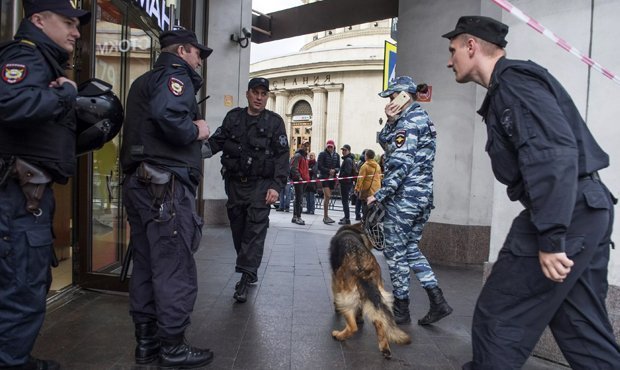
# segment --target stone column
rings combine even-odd
[[[285,90],[274,90],[275,100],[274,111],[282,117],[284,121],[287,133],[287,136],[290,140],[290,124],[289,119],[286,114],[286,107],[288,102],[289,92]]]
[[[325,140],[333,139],[336,143],[337,149],[343,144],[340,140],[339,134],[340,130],[340,126],[341,96],[343,88],[342,84],[326,85],[325,88],[328,92],[327,101],[327,118],[325,136],[326,134]]]
[[[316,87],[311,89],[313,93],[312,110],[312,130],[311,151],[317,152],[317,153],[323,150],[326,139],[325,135],[326,113],[325,111],[326,107],[326,90],[321,87]]]
[[[275,95],[273,92],[269,92],[269,95],[268,100],[266,105],[266,109],[272,111],[274,111],[275,103]]]

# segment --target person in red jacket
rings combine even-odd
[[[309,148],[309,142],[304,142],[299,150],[297,150],[291,161],[290,170],[290,177],[292,181],[297,182],[310,180],[308,166],[307,155]],[[295,223],[299,225],[305,225],[305,221],[301,217],[304,188],[306,184],[302,182],[303,183],[295,183],[294,186],[295,196],[292,223]]]

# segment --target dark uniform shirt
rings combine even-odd
[[[222,124],[208,140],[212,154],[222,151],[221,163],[223,167],[221,172],[225,178],[253,180],[254,179],[273,179],[269,188],[279,192],[286,183],[289,171],[289,165],[288,161],[289,149],[285,126],[281,117],[274,112],[265,109],[257,116],[252,116],[247,113],[247,108],[235,108],[226,115]]]
[[[192,122],[200,117],[195,95],[202,85],[202,78],[181,58],[173,53],[163,52],[159,57],[153,69],[135,80],[130,89],[128,97],[125,122],[123,126],[123,142],[121,150],[121,163],[124,174],[133,172],[142,161],[166,167],[173,172],[186,184],[194,187],[199,183],[202,172],[201,142],[196,140],[198,135],[198,127]]]
[[[57,183],[66,183],[67,179],[75,174],[75,116],[74,107],[77,90],[68,82],[57,88],[50,88],[49,83],[64,75],[64,71],[69,55],[38,28],[28,20],[23,20],[15,36],[15,41],[0,45],[0,157],[17,156],[46,169]]]
[[[545,69],[530,61],[520,61],[501,58],[496,64],[486,97],[478,113],[483,117],[487,126],[488,138],[486,149],[491,159],[493,171],[497,180],[506,185],[509,198],[514,201],[520,201],[530,212],[532,221],[538,232],[539,250],[546,252],[565,252],[566,231],[571,221],[577,192],[577,184],[579,177],[585,176],[610,165],[608,156],[597,144],[569,95],[555,78]]]

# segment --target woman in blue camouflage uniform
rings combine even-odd
[[[394,305],[394,313],[397,324],[411,323],[409,308],[409,290],[410,270],[412,270],[429,296],[430,310],[422,319],[418,320],[418,324],[427,325],[437,321],[451,313],[452,309],[445,300],[434,273],[429,263],[418,247],[424,226],[433,207],[433,165],[435,154],[435,142],[436,134],[434,126],[428,115],[415,100],[418,87],[410,76],[401,76],[392,81],[387,90],[380,93],[380,97],[389,97],[391,101],[385,109],[388,120],[379,137],[380,143],[385,151],[385,173],[381,188],[372,196],[367,199],[368,204],[377,201],[386,209],[384,224],[386,247],[384,251],[391,278],[395,300]],[[403,90],[411,98],[401,108],[393,101]],[[427,85],[421,85],[420,89],[425,89]]]

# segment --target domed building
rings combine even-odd
[[[386,101],[377,95],[383,88],[383,57],[385,40],[390,40],[390,19],[330,30],[306,36],[306,43],[298,53],[268,59],[251,64],[250,69],[250,77],[262,76],[270,80],[270,95],[267,108],[280,114],[285,121],[290,142],[292,154],[305,139],[311,141],[311,150],[317,152],[322,151],[327,140],[332,139],[336,142],[337,148],[345,144],[351,145],[353,153],[359,154],[363,149],[370,148],[380,153],[376,138],[378,132],[384,119],[384,108]]]

